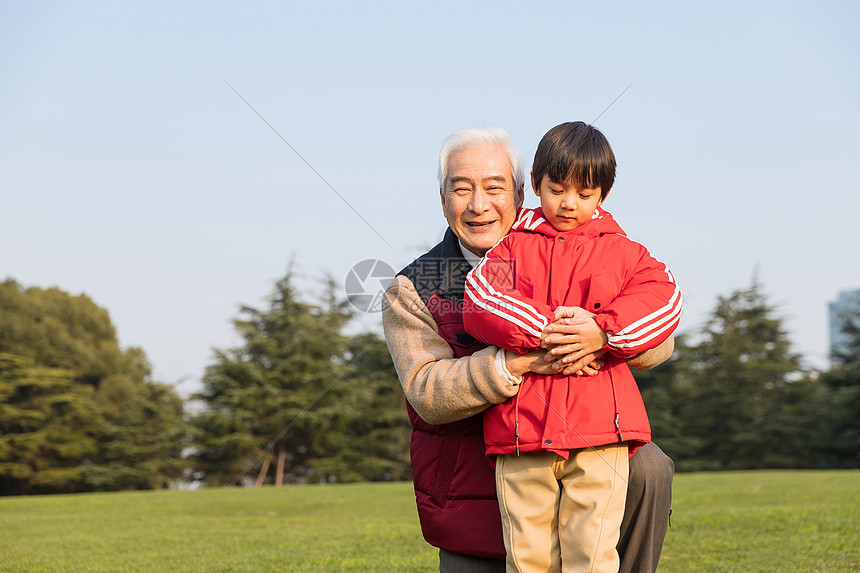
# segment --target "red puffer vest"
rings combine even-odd
[[[485,456],[482,414],[453,423],[434,425],[424,422],[407,401],[407,407],[412,427],[411,458],[414,486],[422,532],[427,543],[451,552],[485,558],[505,559],[505,552],[493,470]],[[471,268],[462,255],[457,237],[448,228],[442,242],[398,273],[410,279],[437,323],[439,335],[451,346],[456,357],[468,356],[486,346],[467,334],[464,328],[462,314],[465,277]]]

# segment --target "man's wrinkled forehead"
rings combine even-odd
[[[481,176],[479,181],[485,185],[489,183],[499,183],[508,186],[511,184],[511,178],[509,174],[507,175],[498,173]],[[467,175],[459,174],[454,174],[448,178],[447,183],[449,187],[461,183],[469,184],[469,185],[474,186],[476,182],[475,178]]]
[[[455,152],[450,156],[446,185],[450,186],[460,183],[468,184],[474,186],[479,183],[485,185],[495,183],[510,187],[513,183],[513,174],[509,156],[504,146],[494,145],[471,145]]]

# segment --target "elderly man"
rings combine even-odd
[[[411,456],[415,491],[422,531],[427,542],[440,549],[440,572],[505,571],[505,552],[493,471],[484,454],[482,411],[517,394],[522,374],[528,371],[543,373],[588,371],[595,357],[579,350],[575,336],[567,333],[563,321],[554,324],[545,342],[552,346],[552,353],[539,349],[523,355],[484,345],[465,332],[462,315],[465,275],[493,245],[508,233],[523,202],[523,172],[519,156],[505,131],[487,128],[456,131],[443,143],[439,160],[440,196],[448,228],[441,243],[403,269],[388,288],[383,313],[385,336],[406,397],[412,427]],[[619,547],[622,572],[655,572],[668,523],[674,467],[670,459],[653,443],[640,448],[630,461],[628,494]],[[657,365],[671,355],[673,339],[629,361],[630,365],[642,370]]]

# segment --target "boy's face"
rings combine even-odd
[[[517,212],[523,201],[522,188],[515,190],[509,155],[504,147],[478,144],[452,153],[448,162],[448,179],[440,192],[443,211],[450,227],[469,251],[481,256],[508,233],[516,218]]]
[[[560,231],[567,231],[572,230],[591,220],[596,208],[602,203],[601,188],[591,189],[578,187],[570,183],[557,183],[544,176],[539,186],[536,186],[532,176],[532,185],[540,201],[544,216],[553,227]]]

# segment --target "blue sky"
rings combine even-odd
[[[158,378],[192,392],[216,348],[237,343],[231,324],[241,304],[260,306],[292,258],[311,297],[325,272],[341,283],[353,263],[375,257],[398,269],[437,241],[444,229],[435,176],[435,157],[446,134],[463,127],[489,124],[507,129],[529,164],[538,140],[549,127],[570,120],[591,121],[633,81],[633,85],[597,122],[614,147],[619,165],[618,180],[605,204],[627,232],[672,268],[686,297],[682,331],[699,327],[719,295],[748,286],[755,274],[780,311],[796,348],[811,366],[827,364],[826,304],[841,290],[860,287],[860,44],[855,29],[860,9],[852,2],[672,3],[488,3],[280,3],[156,2],[3,3],[0,13],[0,277],[87,294],[110,312],[123,345],[144,348]],[[224,82],[231,84],[366,221],[366,225]],[[379,315],[361,317],[358,327],[377,328]]]

